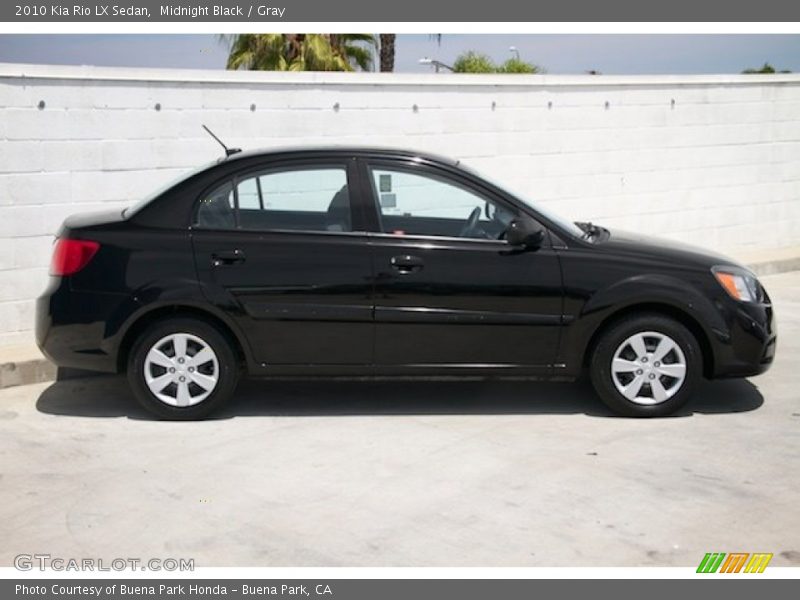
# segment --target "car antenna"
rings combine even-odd
[[[210,136],[220,144],[223,148],[225,152],[226,156],[230,156],[234,154],[242,152],[241,148],[228,148],[207,126],[203,124],[202,126]]]

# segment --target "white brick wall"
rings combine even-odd
[[[63,218],[72,213],[131,203],[182,171],[218,157],[221,151],[199,126],[206,123],[230,145],[247,148],[311,144],[364,144],[409,147],[458,157],[568,216],[702,244],[726,252],[794,245],[800,240],[800,75],[749,76],[490,76],[209,72],[38,66],[0,64],[0,344],[30,340],[32,300],[44,286],[52,236]]]

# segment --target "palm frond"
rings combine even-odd
[[[364,70],[370,70],[377,43],[376,37],[371,34],[239,34],[237,35],[220,35],[219,39],[228,43],[230,48],[227,64],[228,69],[312,71],[352,71],[357,67]]]

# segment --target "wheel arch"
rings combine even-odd
[[[595,346],[603,333],[617,322],[633,315],[642,313],[657,314],[672,318],[686,327],[696,339],[700,347],[703,363],[703,377],[710,378],[714,372],[714,354],[708,334],[698,320],[692,315],[678,307],[664,302],[644,302],[629,305],[618,309],[605,317],[594,330],[584,349],[582,360],[582,364],[584,368],[589,366],[589,362]]]
[[[168,318],[189,317],[204,321],[215,327],[231,342],[235,355],[243,366],[248,366],[250,358],[246,351],[246,342],[230,323],[212,312],[196,306],[185,304],[168,304],[153,308],[137,316],[126,329],[118,346],[117,359],[117,369],[121,372],[125,370],[130,352],[137,338],[153,323]]]

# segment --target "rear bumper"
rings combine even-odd
[[[37,344],[45,356],[57,366],[71,368],[105,372],[118,372],[117,346],[114,334],[114,324],[119,322],[119,310],[128,300],[128,295],[91,292],[76,292],[71,290],[67,279],[53,277],[47,289],[36,301],[36,318],[35,331]]]

